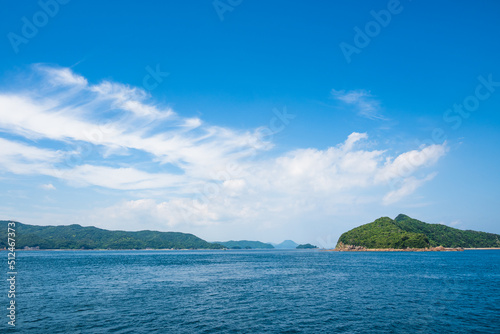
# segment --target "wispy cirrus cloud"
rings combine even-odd
[[[368,91],[364,90],[352,90],[348,91],[344,90],[338,90],[332,89],[331,94],[333,98],[344,103],[353,107],[355,111],[358,115],[369,119],[376,120],[388,120],[382,115],[381,109],[380,102],[375,99]]]
[[[41,82],[35,82],[30,90],[31,94],[0,94],[0,128],[5,131],[29,139],[48,139],[63,143],[77,145],[83,141],[94,152],[104,149],[110,149],[114,152],[126,152],[133,150],[149,153],[152,159],[162,164],[173,164],[189,171],[195,176],[206,174],[210,166],[215,169],[233,158],[252,154],[253,150],[264,148],[255,145],[255,135],[249,131],[236,131],[215,126],[204,125],[198,118],[182,118],[169,108],[162,108],[146,103],[147,93],[138,88],[132,88],[109,82],[105,82],[95,85],[89,85],[86,80],[72,73],[67,69],[49,69],[36,67],[44,76]],[[57,83],[47,89],[46,82]],[[100,161],[105,164],[113,161]],[[78,90],[73,89],[76,83]]]

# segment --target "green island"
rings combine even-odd
[[[296,247],[296,249],[315,249],[319,247],[316,246],[308,243],[306,244],[301,244]]]
[[[165,232],[151,231],[147,230],[134,232],[122,231],[113,231],[92,227],[84,227],[76,224],[64,226],[39,226],[31,225],[15,222],[15,234],[16,248],[21,249],[25,248],[32,249],[144,249],[148,248],[155,249],[225,249],[223,245],[208,242],[192,234],[176,232]],[[0,248],[7,248],[7,226],[10,221],[0,221]]]
[[[243,240],[238,241],[230,240],[231,241],[221,242],[216,242],[216,243],[224,246],[230,249],[274,249],[274,246],[268,243],[264,243],[259,241],[255,241]]]
[[[403,214],[399,214],[394,220],[388,217],[382,217],[371,223],[362,225],[342,234],[337,243],[336,250],[358,251],[369,250],[401,250],[405,249],[418,250],[460,250],[463,248],[496,248],[500,247],[500,235],[496,234],[469,230],[462,230],[439,224],[431,224],[420,221]]]

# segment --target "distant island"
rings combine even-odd
[[[306,244],[298,244],[291,240],[286,240],[279,244],[264,243],[259,241],[252,241],[244,240],[236,241],[230,240],[232,241],[221,242],[217,241],[216,243],[224,246],[230,249],[314,249],[318,248],[318,247],[308,243]]]
[[[296,249],[314,249],[318,248],[318,247],[308,243],[306,244],[301,244],[296,247]]]
[[[216,243],[224,246],[230,249],[274,249],[274,247],[272,244],[260,242],[261,241],[254,241],[244,240],[236,241],[230,240],[232,241],[220,242],[216,242]]]
[[[139,231],[135,232],[121,231],[113,231],[92,227],[84,227],[76,224],[64,226],[38,226],[25,224],[16,222],[16,248],[21,249],[25,248],[28,249],[144,249],[148,248],[157,249],[224,249],[225,246],[215,243],[208,242],[191,234],[177,232]],[[7,248],[7,225],[10,221],[0,221],[0,248]]]
[[[447,250],[460,250],[464,248],[496,248],[500,247],[500,235],[496,234],[469,230],[462,230],[439,224],[429,224],[412,218],[403,214],[399,214],[394,220],[388,217],[382,217],[371,223],[362,225],[342,234],[337,243],[336,250],[343,251],[386,250],[432,250],[436,251]]]
[[[277,244],[271,244],[277,249],[295,249],[298,245],[298,244],[291,240],[286,240],[281,243]]]

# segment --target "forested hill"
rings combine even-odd
[[[469,230],[462,230],[439,224],[430,224],[414,219],[400,213],[394,220],[387,217],[380,218],[371,223],[366,224],[353,229],[341,235],[338,241],[338,244],[361,246],[368,248],[393,248],[397,249],[410,248],[422,248],[442,246],[447,247],[482,248],[500,247],[500,235],[496,234]]]
[[[83,227],[79,225],[55,226],[41,226],[29,225],[16,222],[15,233],[16,248],[21,249],[25,247],[38,247],[41,249],[143,249],[147,248],[160,249],[221,249],[225,247],[218,244],[207,242],[191,234],[175,232],[141,231],[136,232],[118,231],[111,231],[94,227]],[[0,248],[7,247],[7,226],[9,221],[0,221]]]

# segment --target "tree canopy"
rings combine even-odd
[[[467,230],[462,230],[439,224],[430,224],[414,219],[400,213],[394,220],[388,217],[382,217],[371,223],[362,225],[342,234],[338,241],[348,245],[362,246],[368,248],[393,248],[397,249],[410,248],[422,248],[442,246],[447,247],[480,248],[500,247],[500,235],[490,233]]]
[[[225,247],[215,243],[210,243],[191,234],[177,232],[139,231],[135,232],[121,231],[113,231],[92,227],[84,227],[76,224],[61,226],[39,226],[24,224],[16,222],[16,248],[33,247],[38,247],[41,249],[143,249],[147,248],[160,249],[221,249]],[[8,221],[0,221],[0,248],[7,247],[7,227]]]

